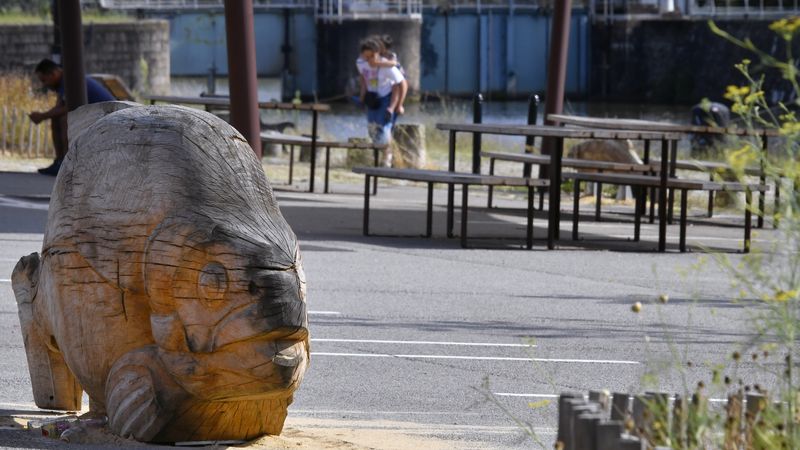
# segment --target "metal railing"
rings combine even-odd
[[[224,10],[224,0],[98,0],[100,7],[105,9],[126,10],[151,10],[155,11],[176,10]],[[254,8],[258,9],[281,8],[313,8],[318,0],[253,0]]]
[[[318,20],[327,21],[335,21],[369,19],[397,19],[422,20],[422,0],[395,0],[391,1],[381,0],[318,0],[316,14]]]
[[[618,20],[658,18],[666,16],[689,18],[736,17],[761,18],[769,19],[783,17],[800,13],[800,0],[589,0],[589,12],[594,20]]]
[[[755,17],[774,18],[783,17],[800,13],[800,2],[797,0],[688,0],[687,5],[688,9],[687,14],[694,16],[715,17]]]

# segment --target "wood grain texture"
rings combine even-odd
[[[259,161],[241,135],[222,120],[198,110],[174,106],[144,106],[121,101],[83,106],[70,115],[71,146],[52,193],[42,253],[21,258],[12,276],[36,403],[43,408],[79,410],[82,389],[89,395],[93,410],[107,413],[111,430],[123,436],[155,442],[248,438],[280,432],[294,391],[300,384],[309,361],[305,277],[296,237],[282,216]]]

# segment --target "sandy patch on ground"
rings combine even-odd
[[[451,441],[432,436],[442,427],[416,423],[379,420],[348,420],[290,417],[281,436],[265,436],[250,442],[236,445],[222,445],[211,443],[200,446],[191,446],[186,448],[236,449],[240,448],[256,450],[277,449],[340,449],[351,450],[374,449],[399,450],[417,450],[422,448],[431,450],[462,448],[490,448],[479,443],[470,443]],[[120,448],[167,448],[162,446],[144,444],[113,435],[105,428],[88,428],[69,443],[42,436],[35,430],[27,430],[26,425],[29,420],[36,418],[52,418],[57,416],[39,416],[34,413],[30,414],[11,413],[6,412],[0,418],[0,446],[7,447],[42,448],[74,448],[73,444]]]

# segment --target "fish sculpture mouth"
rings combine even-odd
[[[308,348],[308,332],[306,328],[287,327],[270,331],[229,343],[210,353],[200,353],[159,350],[159,356],[178,383],[188,392],[206,401],[227,401],[257,399],[282,398],[290,396],[299,385],[309,361]]]

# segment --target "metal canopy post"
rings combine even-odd
[[[547,78],[547,88],[545,99],[546,124],[553,125],[554,123],[547,118],[551,114],[558,114],[562,112],[565,87],[571,13],[571,0],[560,0],[555,2],[555,7],[552,32],[550,42]],[[561,156],[561,151],[563,147],[563,139],[543,138],[542,147],[542,153],[551,155],[551,166],[539,169],[544,173],[549,169],[550,176],[549,197],[549,213],[550,220],[548,242],[548,248],[554,248],[554,242],[558,237],[559,210],[560,206]]]
[[[60,17],[60,28],[63,59],[62,60],[64,81],[64,93],[67,109],[71,111],[87,103],[87,99],[83,50],[83,41],[80,0],[58,0],[58,10]]]
[[[227,46],[228,68],[230,87],[231,123],[246,139],[260,160],[262,154],[260,135],[260,121],[259,116],[254,33],[253,4],[252,0],[225,0],[225,17]]]

